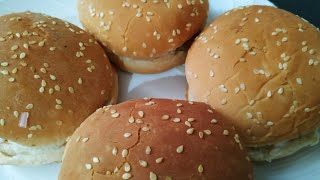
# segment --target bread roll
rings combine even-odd
[[[99,109],[93,114],[77,129],[68,142],[58,180],[116,179],[134,179],[138,180],[147,179],[209,179],[230,180],[237,179],[241,180],[252,179],[252,167],[241,144],[239,137],[228,120],[224,118],[209,106],[203,103],[195,103],[184,101],[161,99],[139,99],[125,102],[120,104]]]
[[[131,72],[142,73],[158,73],[184,63],[188,48],[188,45],[183,45],[198,32],[204,23],[208,15],[208,0],[167,1],[139,0],[125,1],[111,0],[107,1],[85,0],[78,0],[78,9],[80,20],[87,31],[91,33],[103,44],[110,54],[113,54],[110,59],[119,67],[123,70]]]
[[[24,12],[0,16],[1,27],[0,32],[0,88],[0,164],[13,164],[17,165],[42,164],[61,161],[66,138],[94,111],[105,104],[116,103],[118,87],[117,75],[110,64],[101,46],[91,36],[72,24],[50,16],[29,12]]]
[[[186,70],[188,85],[188,99],[209,103],[225,116],[232,120],[244,140],[245,145],[249,147],[265,147],[272,148],[279,143],[284,143],[314,132],[320,125],[320,95],[318,91],[320,87],[320,71],[319,67],[320,55],[320,35],[319,30],[305,20],[284,10],[266,6],[250,6],[232,10],[213,20],[210,24],[197,39],[190,49],[186,62]],[[295,150],[287,154],[291,154],[304,146],[314,144],[314,139],[311,143],[306,143],[296,146]],[[274,159],[282,157],[282,155],[268,158]]]

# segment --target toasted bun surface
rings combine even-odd
[[[186,70],[189,87],[188,94],[189,100],[195,100],[209,103],[225,116],[233,121],[240,134],[244,139],[245,146],[257,147],[275,144],[297,138],[315,131],[320,125],[320,96],[319,92],[320,86],[320,71],[319,67],[320,55],[320,34],[318,29],[300,18],[286,11],[272,7],[262,6],[251,6],[233,10],[215,19],[197,39],[189,51],[186,62]]]
[[[68,142],[61,170],[59,176],[59,180],[88,179],[166,179],[218,179],[223,180],[228,179],[252,179],[252,167],[246,156],[246,152],[241,145],[235,130],[226,120],[207,105],[202,103],[194,103],[190,104],[186,101],[158,99],[130,100],[118,105],[105,107],[98,110],[93,114],[77,129]]]
[[[206,19],[208,14],[208,0],[203,0],[197,1],[193,0],[183,1],[142,1],[138,0],[128,1],[108,0],[110,1],[84,0],[78,0],[78,8],[80,20],[87,31],[91,33],[107,48],[109,52],[114,54],[122,59],[127,58],[131,61],[138,60],[153,60],[163,56],[165,57],[180,47],[196,33],[200,30]],[[167,64],[163,71],[173,67],[184,62],[185,58],[180,57],[179,61],[173,58],[172,60],[176,63]],[[135,64],[133,61],[132,64],[124,63],[128,66],[120,66],[123,70],[132,69],[136,72],[142,73],[139,68],[135,68]],[[150,68],[148,71],[155,73],[152,68],[153,64],[150,64]]]
[[[25,12],[0,16],[0,59],[1,63],[0,102],[0,136],[1,140],[0,153],[0,164],[21,164],[22,159],[16,162],[18,154],[9,152],[21,152],[16,147],[28,149],[33,147],[38,149],[52,147],[58,149],[80,124],[85,119],[105,102],[115,103],[117,84],[117,77],[104,53],[103,48],[89,35],[77,27],[61,20],[41,14]],[[18,146],[13,145],[15,142]]]

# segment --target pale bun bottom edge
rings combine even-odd
[[[33,147],[21,145],[13,142],[7,141],[0,143],[0,165],[13,165],[26,166],[41,165],[58,162],[61,162],[66,143],[64,141],[58,144],[45,146]]]
[[[319,143],[320,136],[318,130],[315,131],[309,134],[284,142],[279,143],[274,145],[258,147],[247,147],[248,152],[249,156],[252,161],[266,161],[270,162],[274,160],[283,158],[292,155],[301,150],[304,148],[316,145]]]
[[[108,52],[108,56],[113,63],[119,68],[124,71],[132,73],[149,74],[155,74],[163,72],[175,67],[184,63],[187,55],[187,50],[185,49],[177,49],[176,51],[170,52],[161,56],[156,58],[146,59],[135,59],[127,57],[122,57]]]

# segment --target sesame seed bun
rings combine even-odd
[[[208,15],[208,0],[204,0],[196,1],[192,0],[184,1],[147,1],[136,0],[129,2],[114,0],[108,1],[78,0],[78,9],[80,20],[86,30],[94,35],[106,48],[109,53],[113,53],[117,58],[111,58],[122,70],[139,73],[158,73],[169,69],[180,64],[183,64],[185,60],[186,49],[184,49],[184,54],[176,57],[171,54],[179,54],[183,51],[175,52],[180,47],[181,47],[199,31],[204,23]]]
[[[314,132],[320,125],[320,95],[318,91],[320,87],[319,69],[320,55],[320,31],[304,20],[284,10],[266,6],[250,6],[232,10],[217,18],[209,25],[197,39],[190,49],[186,62],[186,70],[188,85],[188,99],[207,102],[228,118],[232,120],[244,140],[245,145],[249,147],[267,147],[295,139]]]
[[[115,103],[117,96],[117,75],[110,64],[101,46],[89,35],[74,25],[46,15],[26,12],[0,16],[1,27],[0,32],[0,88],[0,164],[44,164],[61,160],[66,138],[93,112],[106,103]]]
[[[95,179],[177,179],[211,179],[228,180],[237,179],[241,180],[252,179],[252,167],[240,142],[239,138],[231,124],[209,106],[203,103],[194,103],[186,101],[159,99],[142,99],[128,101],[120,104],[99,109],[93,114],[77,129],[68,142],[58,180]]]

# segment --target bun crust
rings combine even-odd
[[[190,104],[186,101],[159,99],[141,99],[128,101],[120,104],[99,109],[86,120],[76,131],[68,142],[58,180],[91,179],[166,179],[218,179],[222,180],[241,179],[252,179],[252,165],[246,158],[246,152],[241,145],[235,130],[225,119],[204,103],[194,103]]]
[[[319,63],[320,59],[320,31],[304,20],[286,11],[272,7],[264,6],[250,6],[233,10],[215,19],[211,23],[196,40],[189,51],[186,62],[186,71],[189,88],[188,92],[189,100],[207,102],[228,118],[232,120],[247,146],[255,147],[275,144],[297,138],[315,131],[320,125],[320,75]]]
[[[195,34],[200,30],[208,15],[208,0],[203,0],[197,1],[193,0],[183,1],[148,1],[134,0],[129,2],[114,0],[105,1],[89,0],[78,0],[78,9],[80,20],[87,31],[92,34],[111,52],[117,56],[124,58],[143,60],[151,60],[164,56],[180,47]],[[184,61],[185,59],[179,60]],[[172,65],[177,65],[173,63]]]
[[[98,108],[104,105],[104,101],[114,103],[118,93],[113,90],[117,88],[117,75],[113,70],[106,56],[102,47],[89,35],[76,26],[58,19],[42,14],[26,12],[0,16],[1,27],[0,30],[0,59],[1,63],[0,86],[0,137],[6,142],[10,141],[22,146],[30,147],[51,146],[59,146],[65,143],[66,138],[72,134],[82,121]],[[3,152],[1,147],[0,151]]]

